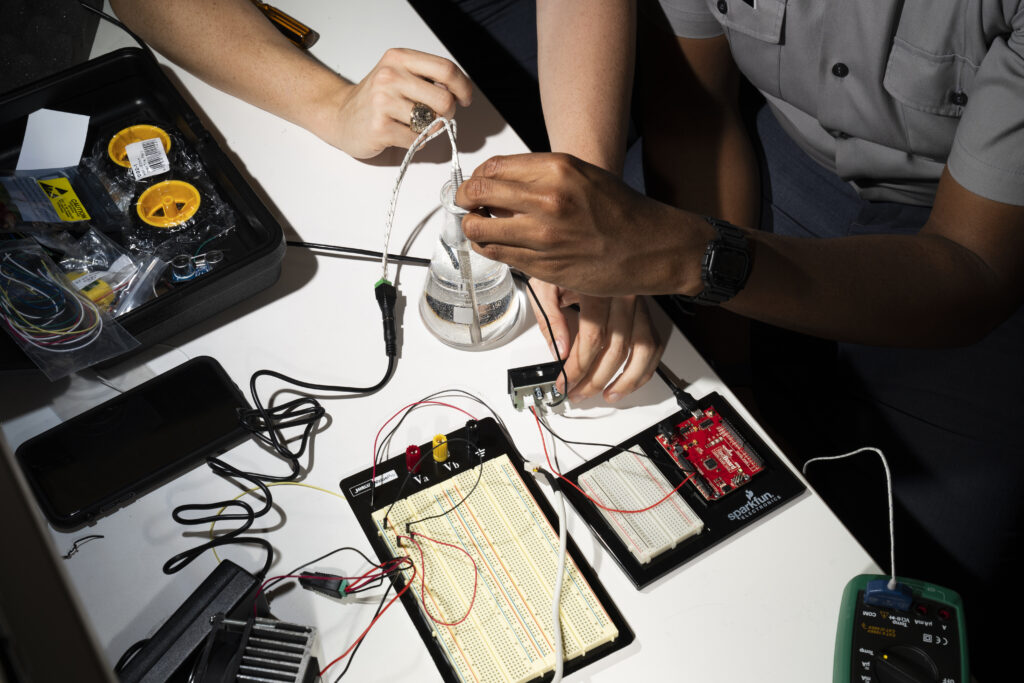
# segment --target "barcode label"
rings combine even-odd
[[[122,254],[106,270],[99,270],[86,273],[77,278],[72,280],[73,285],[77,290],[82,290],[97,280],[104,278],[110,278],[112,275],[116,277],[122,274],[122,271],[136,267],[129,256]]]
[[[77,278],[71,280],[72,285],[78,290],[80,291],[103,277],[106,273],[106,271],[95,271],[86,273]]]
[[[170,167],[167,156],[159,139],[154,138],[129,144],[125,147],[131,167],[132,172],[136,180],[141,180],[145,178],[169,171]]]

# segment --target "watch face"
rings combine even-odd
[[[748,274],[750,261],[749,256],[745,251],[719,244],[712,254],[708,269],[709,275],[715,284],[729,286],[739,286],[743,284]]]

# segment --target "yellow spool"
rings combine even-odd
[[[147,124],[138,124],[122,129],[110,139],[107,150],[109,158],[115,163],[125,168],[130,168],[130,164],[126,150],[126,146],[133,143],[155,138],[160,140],[166,153],[170,152],[171,140],[168,134],[159,127]]]
[[[188,182],[177,180],[167,180],[155,184],[146,189],[139,197],[136,208],[139,218],[147,225],[159,228],[171,228],[185,223],[195,215],[201,203],[201,197],[197,188]]]

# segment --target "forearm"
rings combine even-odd
[[[973,343],[1009,314],[1008,303],[999,296],[999,284],[976,255],[945,238],[934,235],[885,235],[824,239],[785,238],[763,233],[750,233],[749,238],[755,245],[755,266],[745,289],[725,306],[732,311],[776,325],[827,338],[872,345],[936,347]]]
[[[332,116],[352,85],[293,45],[273,26],[249,0],[112,0],[112,6],[120,18],[162,54],[203,80],[220,89],[325,137]]]
[[[634,61],[635,21],[635,3],[629,0],[537,0],[538,48],[538,65],[542,107],[552,150],[568,153],[620,175],[624,159]]]

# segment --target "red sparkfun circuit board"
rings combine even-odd
[[[763,469],[763,462],[746,444],[713,408],[708,408],[699,415],[689,418],[670,429],[667,424],[662,426],[655,438],[681,469],[688,473],[697,473],[691,481],[707,500],[714,501],[734,491],[749,481],[752,477]]]

